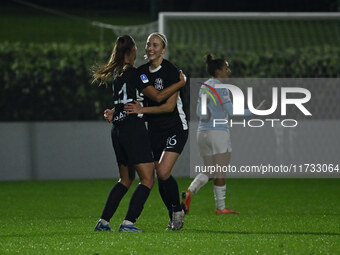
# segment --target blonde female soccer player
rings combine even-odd
[[[136,188],[131,198],[126,216],[119,228],[120,232],[142,232],[142,230],[134,225],[137,219],[140,215],[154,182],[154,160],[148,135],[143,119],[136,115],[128,115],[124,109],[124,104],[131,102],[137,99],[137,95],[141,92],[156,101],[163,101],[174,93],[180,88],[185,85],[185,79],[183,75],[178,76],[178,82],[162,91],[158,91],[153,87],[141,82],[136,68],[133,66],[135,61],[137,48],[132,36],[125,35],[117,38],[109,63],[95,68],[93,76],[95,81],[99,81],[105,83],[110,76],[114,78],[112,87],[113,93],[114,110],[105,110],[104,115],[108,122],[113,122],[111,136],[119,170],[120,180],[112,187],[100,219],[95,227],[95,231],[112,231],[109,222],[118,207],[119,203],[130,187],[134,179],[134,170],[135,168],[140,178],[140,183]]]
[[[134,104],[127,104],[125,109],[131,113],[141,113],[145,114],[148,125],[148,131],[154,156],[160,194],[164,203],[168,210],[170,218],[166,229],[178,230],[182,228],[184,223],[184,213],[181,207],[177,182],[171,174],[173,168],[186,143],[188,136],[188,127],[186,117],[182,107],[182,100],[180,92],[176,92],[175,94],[160,103],[155,101],[147,96],[147,102],[146,107],[141,107],[138,103]],[[178,81],[179,71],[172,63],[163,58],[167,47],[167,39],[165,35],[158,33],[153,33],[148,36],[145,49],[148,62],[138,68],[141,80],[145,84],[149,84],[160,91],[164,90],[170,85]]]

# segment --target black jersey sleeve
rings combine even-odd
[[[146,67],[145,66],[141,66],[141,67],[137,69],[136,80],[136,86],[139,91],[139,92],[143,92],[141,91],[148,86],[153,85],[151,82],[149,75],[149,73],[145,71],[146,69]]]
[[[141,84],[142,83],[140,77],[139,73],[136,68],[132,74],[131,72],[130,79],[131,83],[134,84],[135,88],[137,89],[140,94],[141,92],[144,88]]]
[[[177,67],[173,64],[170,62],[168,62],[168,68],[167,66],[169,80],[168,81],[168,86],[169,86],[175,83],[179,82],[180,78],[179,80],[179,71]]]

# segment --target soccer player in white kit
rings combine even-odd
[[[215,88],[215,84],[222,84],[221,79],[228,78],[231,72],[227,61],[223,59],[215,59],[209,54],[206,58],[207,71],[212,77],[203,83],[201,87],[197,107],[197,114],[199,117],[199,123],[197,133],[197,141],[200,154],[206,166],[229,166],[232,149],[230,137],[230,133],[228,124],[224,125],[218,125],[214,127],[213,122],[214,119],[228,119],[229,116],[233,116],[233,106],[230,99],[228,89]],[[226,190],[225,177],[222,175],[209,176],[206,174],[200,173],[195,178],[190,185],[187,190],[182,192],[182,207],[186,213],[189,213],[191,198],[209,181],[209,177],[214,177],[214,186],[213,186],[216,205],[216,214],[238,214],[239,212],[227,208],[225,204]],[[216,92],[219,96],[223,105],[223,109],[220,105],[215,105],[211,99],[207,101],[207,115],[201,115],[201,94],[212,93]],[[244,116],[252,115],[250,111],[246,108]],[[264,102],[263,100],[257,108],[257,109],[261,108]]]

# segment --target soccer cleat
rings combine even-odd
[[[172,230],[172,221],[170,218],[167,226],[165,230],[168,231],[168,230]]]
[[[191,194],[190,190],[187,190],[182,192],[182,201],[181,206],[184,211],[185,214],[189,214],[190,205],[191,201]]]
[[[185,216],[184,210],[180,210],[182,211],[174,212],[173,211],[172,218],[172,225],[171,229],[174,230],[179,230],[183,227],[184,223],[184,214]]]
[[[240,212],[236,211],[226,208],[222,209],[224,210],[218,210],[216,209],[215,213],[218,214],[240,214],[238,213]]]
[[[143,230],[138,228],[134,225],[133,224],[131,225],[125,225],[121,224],[119,227],[119,232],[133,232],[135,233],[140,232],[144,232]]]
[[[112,230],[109,225],[110,224],[105,225],[100,221],[99,220],[95,227],[94,231],[112,231]]]

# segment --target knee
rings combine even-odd
[[[165,171],[167,170],[163,168],[158,168],[156,172],[157,172],[157,178],[161,180],[166,180],[170,177],[171,173],[169,171]]]
[[[128,177],[121,177],[119,181],[120,183],[129,189],[132,184],[134,180],[134,178]]]
[[[142,184],[150,189],[152,189],[152,188],[154,184],[154,177],[152,176],[148,177],[145,177],[141,179],[141,184]]]

